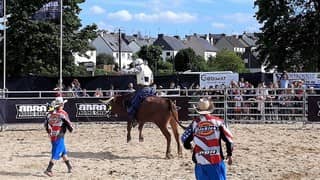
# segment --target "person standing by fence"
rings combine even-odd
[[[64,101],[62,97],[57,97],[52,104],[54,106],[54,110],[49,112],[47,118],[45,122],[45,127],[48,134],[51,140],[52,147],[51,154],[51,158],[49,162],[48,166],[44,173],[49,176],[51,177],[53,176],[52,169],[54,163],[62,157],[68,169],[68,172],[71,173],[72,167],[69,160],[68,161],[66,146],[65,148],[64,138],[67,128],[69,132],[73,132],[73,128],[71,123],[69,119],[68,113],[63,110],[64,104],[67,100]]]
[[[181,139],[186,149],[192,149],[191,141],[195,142],[194,143],[192,159],[196,164],[195,167],[195,175],[197,180],[208,180],[212,179],[223,180],[227,179],[226,174],[226,170],[224,162],[224,158],[221,144],[221,140],[226,141],[226,147],[228,164],[231,166],[232,162],[233,140],[232,139],[233,137],[231,133],[227,128],[221,118],[210,115],[214,109],[213,103],[207,99],[201,98],[196,107],[195,108],[196,112],[201,115],[195,118],[191,124],[187,128],[181,137]]]

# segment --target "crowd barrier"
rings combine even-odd
[[[193,107],[201,97],[206,97],[211,98],[216,108],[212,114],[220,117],[229,122],[255,122],[264,123],[271,122],[275,123],[294,122],[320,122],[320,96],[317,89],[275,89],[259,88],[252,89],[234,88],[225,88],[223,89],[163,89],[157,90],[159,96],[169,98],[175,101],[179,110],[179,119],[183,121],[193,119],[194,116],[198,116]],[[3,92],[0,101],[1,110],[0,111],[0,124],[9,123],[39,123],[44,121],[47,110],[47,104],[53,100],[56,92],[47,91],[45,92],[22,92],[17,91],[13,92]],[[100,102],[100,99],[105,99],[109,98],[113,95],[128,93],[128,91],[114,90],[103,90],[104,97],[78,97],[68,96],[64,97],[69,101],[64,105],[72,120],[78,122],[105,121],[126,121],[127,119],[120,115],[111,115],[106,105]],[[64,92],[65,95],[71,92]],[[30,94],[35,96],[30,98]]]

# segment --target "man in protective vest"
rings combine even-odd
[[[219,180],[223,180],[227,179],[223,153],[221,145],[221,140],[225,142],[226,146],[228,165],[232,165],[233,138],[232,134],[227,128],[224,123],[223,119],[209,114],[212,113],[214,109],[213,103],[205,98],[201,98],[196,107],[194,107],[195,111],[200,115],[195,118],[187,128],[183,134],[181,139],[186,149],[193,149],[192,159],[195,163],[195,175],[197,180],[209,180],[214,179]],[[191,144],[192,140],[194,144],[193,148]]]
[[[153,84],[153,74],[151,70],[147,64],[141,59],[139,58],[140,59],[136,59],[134,63],[134,67],[126,71],[129,72],[134,73],[136,74],[137,86],[136,90],[130,103],[130,105],[128,105],[127,111],[131,119],[134,120],[136,119],[136,114],[138,110],[141,103],[146,97],[156,95],[156,89],[150,86]]]

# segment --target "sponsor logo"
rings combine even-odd
[[[216,129],[217,131],[217,127],[212,124],[211,122],[207,121],[203,122],[200,122],[195,130],[196,135],[201,136],[208,136],[212,135],[215,131]]]
[[[47,114],[47,105],[45,104],[16,104],[16,111],[17,109],[16,119],[23,119],[40,118],[45,118]]]
[[[98,103],[76,103],[77,112],[76,117],[108,117],[110,116],[110,112],[107,105],[106,104]]]

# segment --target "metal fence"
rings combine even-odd
[[[307,88],[300,89],[288,88],[284,89],[276,88],[256,88],[252,89],[240,88],[225,88],[223,89],[157,89],[158,95],[164,97],[184,97],[189,98],[189,120],[198,115],[195,112],[193,106],[198,102],[199,98],[204,97],[210,98],[214,102],[215,108],[213,114],[222,118],[229,122],[241,122],[248,123],[252,122],[261,123],[277,123],[300,122],[308,122],[308,99],[311,95],[314,98],[320,97],[319,91],[320,89]],[[48,97],[53,99],[57,93],[56,91],[30,91],[26,92],[18,91],[2,91],[1,96],[2,99],[30,99]],[[101,90],[102,94],[95,98],[107,98],[117,94],[121,94],[131,92],[130,90]],[[95,97],[95,91],[88,91],[89,96],[79,96],[73,92],[62,92],[66,98],[90,98]]]

